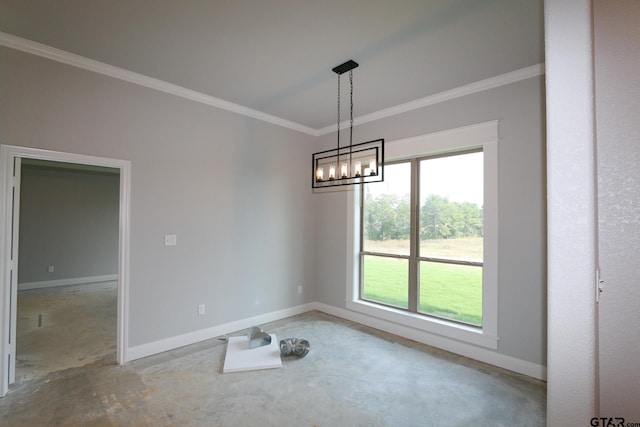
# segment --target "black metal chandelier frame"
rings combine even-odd
[[[337,148],[326,150],[312,154],[312,188],[322,188],[378,182],[384,181],[384,139],[378,139],[361,143],[353,144],[353,71],[358,65],[355,61],[350,60],[332,69],[338,76],[338,103],[337,126]],[[349,73],[350,89],[350,115],[349,144],[342,147],[340,145],[340,96],[341,92],[340,85],[341,75],[347,72]]]

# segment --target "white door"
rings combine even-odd
[[[6,158],[5,180],[7,188],[5,204],[5,220],[6,224],[4,228],[8,234],[4,240],[3,261],[2,259],[4,281],[2,312],[5,327],[2,333],[3,337],[2,366],[6,370],[2,376],[2,383],[0,387],[0,396],[5,395],[9,385],[15,381],[16,335],[16,328],[17,316],[16,312],[18,277],[18,241],[20,194],[20,181],[21,159],[18,157]]]

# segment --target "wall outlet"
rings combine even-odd
[[[54,271],[54,266],[48,266],[48,271],[49,273],[53,273]]]
[[[177,236],[175,235],[165,235],[165,246],[173,246],[177,244]]]
[[[303,288],[302,286],[298,286],[298,294],[302,294]]]
[[[204,315],[206,311],[205,310],[205,304],[199,304],[198,307],[198,315]]]

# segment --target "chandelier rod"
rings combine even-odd
[[[347,175],[350,175],[352,171],[352,156],[353,134],[354,121],[353,116],[353,68],[358,67],[357,63],[350,61],[332,70],[338,74],[337,97],[337,157],[336,174],[340,167],[340,136],[341,114],[341,75],[347,71],[349,72],[350,94],[350,116],[349,139],[349,158],[347,168]]]
[[[353,116],[353,69],[349,70],[350,90],[350,124],[349,147],[349,155],[348,170],[347,174],[349,175],[353,173],[352,166],[352,155],[353,133],[353,123],[354,125]]]
[[[340,143],[340,134],[341,106],[341,95],[340,97],[341,92],[341,88],[340,84],[341,76],[342,75],[338,74],[337,105],[337,150],[339,155]]]

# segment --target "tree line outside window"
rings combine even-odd
[[[420,239],[443,239],[473,237],[481,237],[483,233],[483,211],[481,207],[471,202],[454,202],[443,196],[432,194],[427,196],[425,201],[420,208],[420,217],[419,227]],[[396,240],[405,240],[410,238],[410,195],[384,194],[374,199],[370,194],[365,196],[365,238],[373,241]]]

